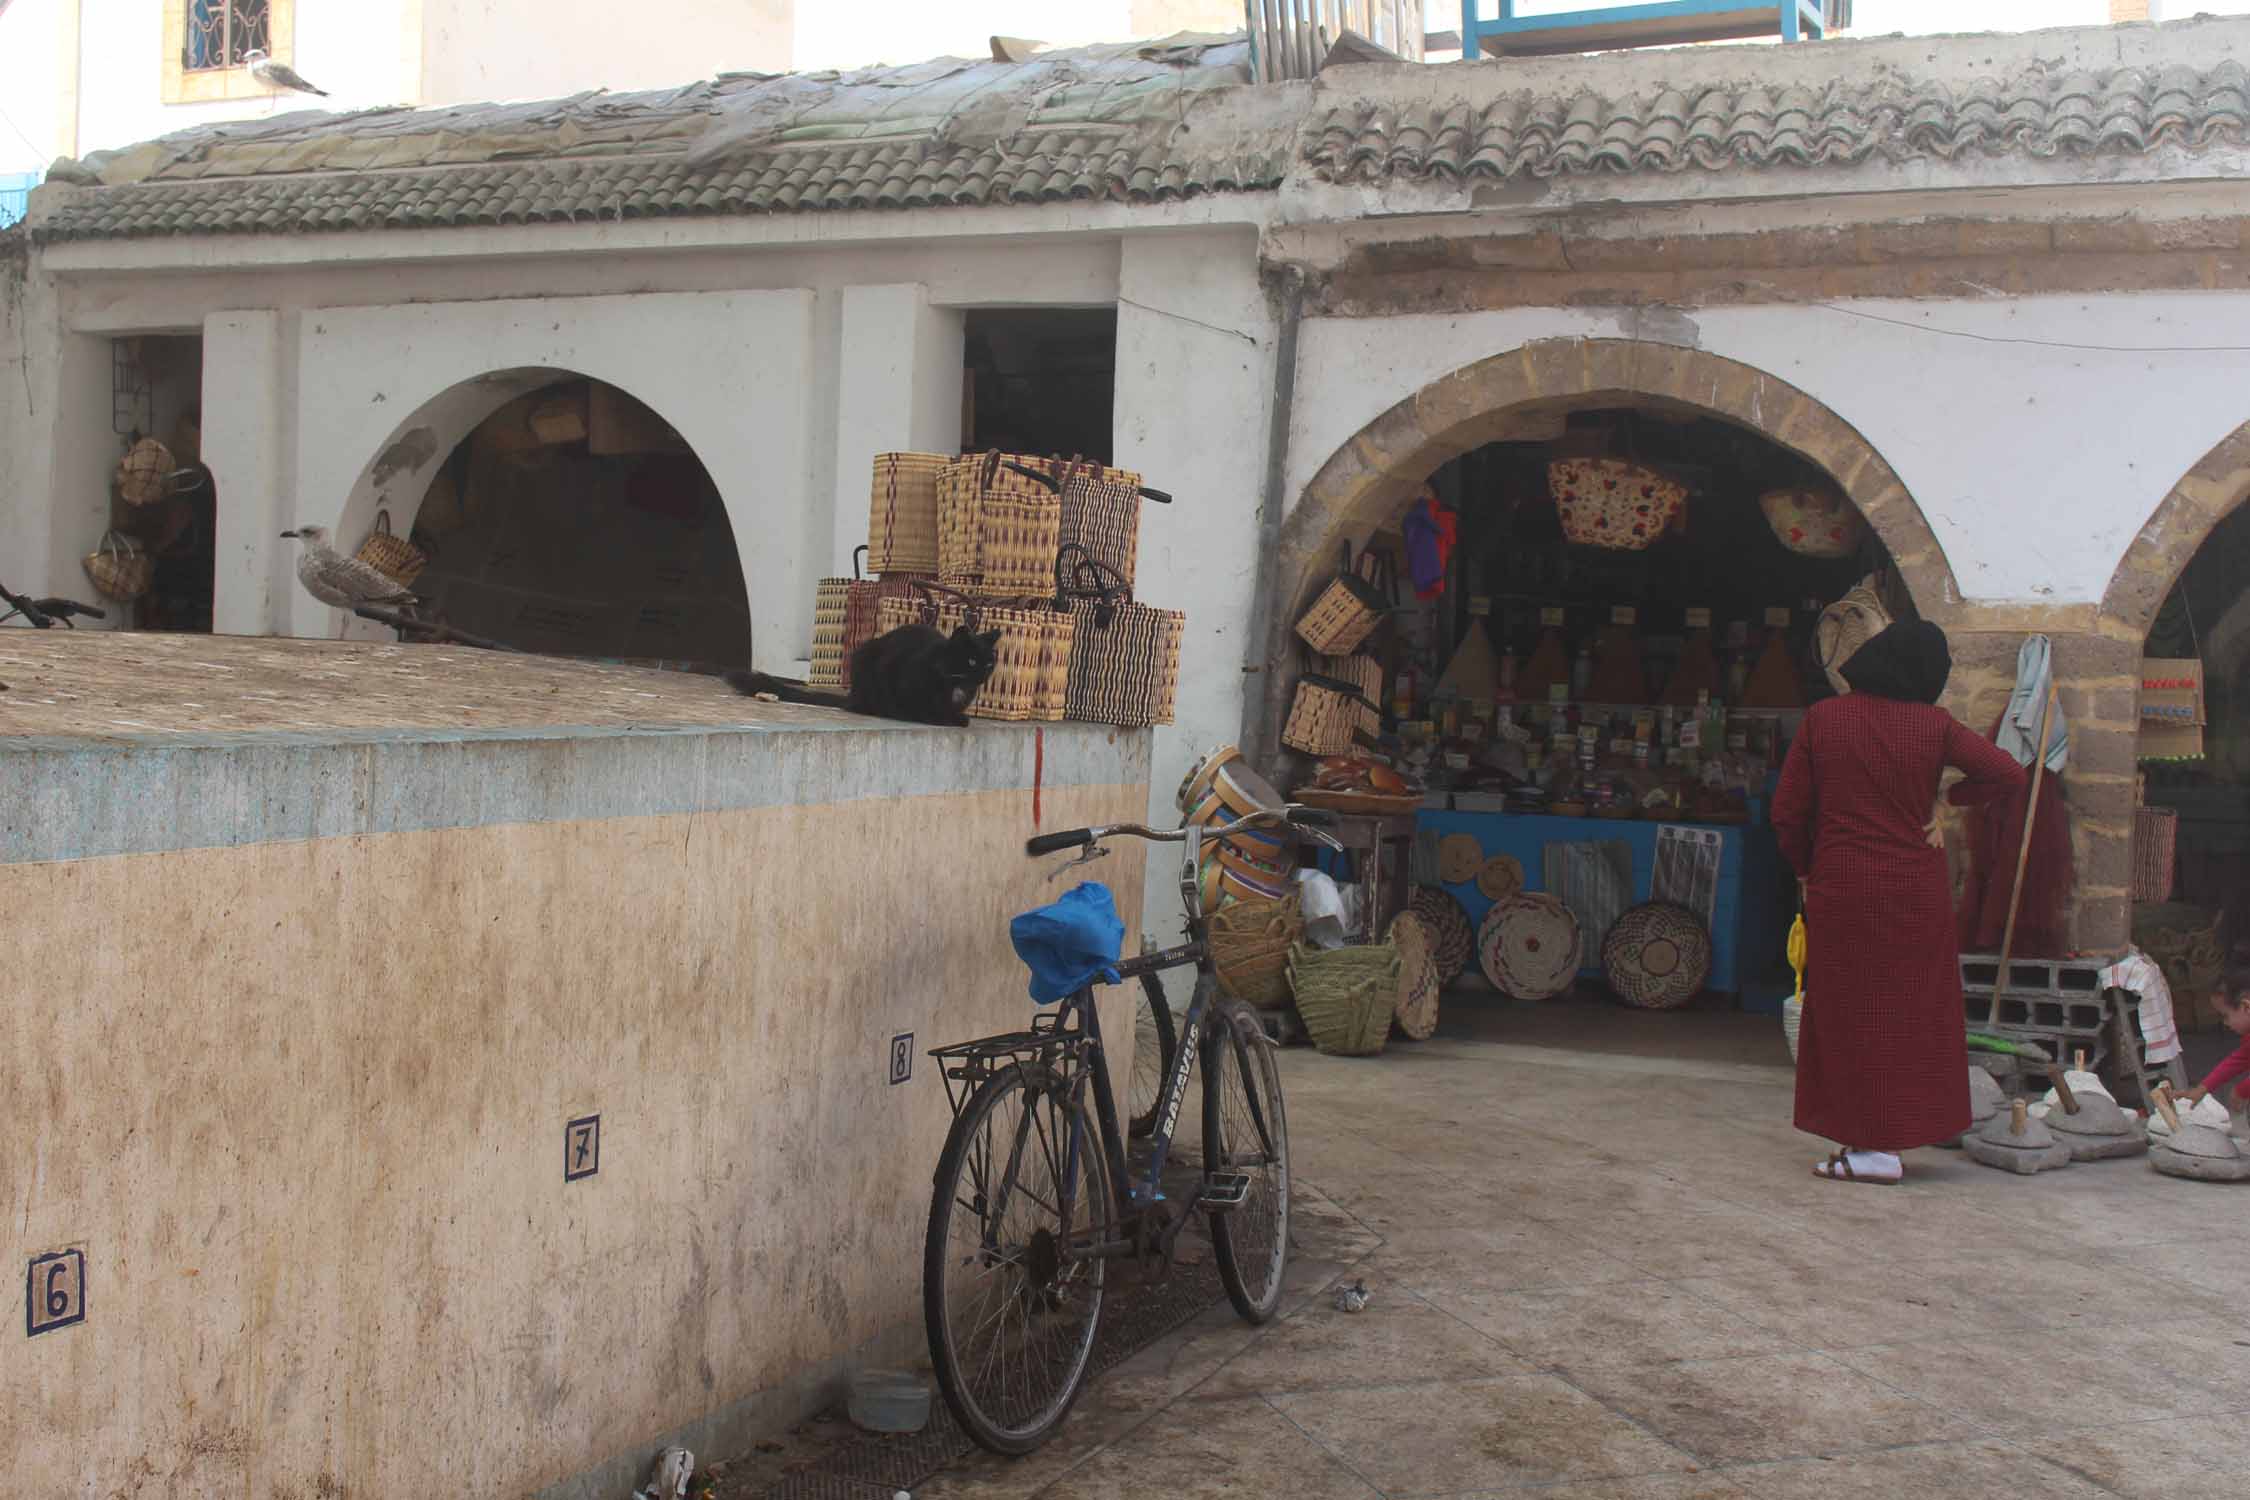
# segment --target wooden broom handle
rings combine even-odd
[[[2002,998],[2007,987],[2019,908],[2042,784],[2051,717],[2058,695],[2057,686],[2051,674],[2049,684],[2043,703],[2025,822],[2012,882],[1998,970],[1995,977],[1990,1023],[1995,1026],[2000,1024]]]

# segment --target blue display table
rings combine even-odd
[[[1787,889],[1792,880],[1769,828],[1761,824],[1706,828],[1720,837],[1721,853],[1712,923],[1713,957],[1707,989],[1740,997],[1742,1009],[1775,1014],[1791,987],[1786,966]],[[1647,821],[1427,809],[1417,818],[1417,827],[1440,838],[1457,832],[1474,836],[1487,856],[1510,854],[1524,867],[1526,890],[1545,890],[1545,848],[1550,843],[1616,842],[1631,851],[1632,900],[1650,900],[1660,823]],[[1445,885],[1477,926],[1494,904],[1473,883]],[[1598,953],[1589,953],[1583,974],[1599,978]]]

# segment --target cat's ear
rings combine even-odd
[[[1001,638],[1001,633],[998,629],[982,633],[973,638],[987,651],[995,650]]]

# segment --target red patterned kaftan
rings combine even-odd
[[[1968,777],[1951,794],[1957,805],[1981,802],[2015,789],[2027,774],[2006,752],[1963,727],[1942,708],[1854,693],[1811,708],[1786,759],[1771,813],[1783,854],[1807,882],[1805,1003],[1800,1038],[1795,1117],[1798,1129],[1856,1149],[1898,1151],[1952,1139],[1970,1124],[1963,1003],[1948,859],[1924,837],[1943,771],[1949,765]]]

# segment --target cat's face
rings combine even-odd
[[[950,703],[957,709],[964,709],[975,697],[996,666],[997,656],[996,650],[1000,635],[998,631],[975,633],[962,626],[949,639],[947,677]]]

